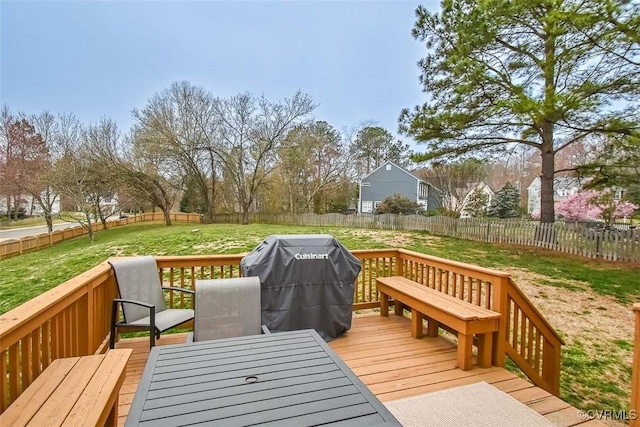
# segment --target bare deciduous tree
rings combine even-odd
[[[203,88],[195,86],[185,81],[173,84],[167,89],[153,96],[142,110],[134,110],[133,115],[137,121],[136,127],[137,143],[139,149],[155,152],[158,156],[163,155],[169,163],[173,163],[173,168],[180,168],[181,174],[189,177],[189,181],[197,188],[206,219],[211,220],[215,211],[216,187],[219,165],[219,159],[216,150],[212,149],[215,121],[213,105],[214,97]]]
[[[216,124],[215,143],[211,148],[223,165],[223,178],[232,188],[242,215],[243,224],[247,224],[259,190],[264,186],[266,178],[277,168],[277,148],[290,130],[306,118],[315,108],[311,96],[298,92],[290,99],[274,103],[263,97],[257,98],[247,92],[227,99],[217,99],[214,105]]]
[[[345,175],[348,163],[341,136],[328,122],[320,121],[311,124],[298,126],[290,131],[278,150],[280,167],[284,185],[287,189],[288,211],[292,213],[313,211],[317,213],[323,213],[327,210],[325,204],[316,199],[324,194],[328,187],[342,179]]]

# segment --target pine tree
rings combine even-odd
[[[520,215],[519,203],[520,199],[520,195],[518,190],[512,182],[507,182],[496,194],[487,212],[487,216],[505,218],[514,217],[519,217]]]

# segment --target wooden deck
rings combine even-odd
[[[544,416],[557,426],[582,426],[603,425],[599,422],[581,420],[578,416],[578,410],[567,403],[512,373],[497,367],[483,368],[475,367],[467,372],[456,368],[457,353],[455,344],[445,337],[416,339],[411,337],[411,323],[409,319],[398,316],[382,317],[377,313],[362,315],[354,315],[352,329],[345,335],[331,342],[331,346],[378,398],[383,402],[474,383],[485,381],[500,389]],[[119,424],[123,426],[149,354],[148,338],[121,339],[116,348],[132,348],[133,353],[127,366],[126,378],[119,397]],[[157,345],[185,343],[186,334],[162,335]]]

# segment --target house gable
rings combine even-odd
[[[366,213],[373,213],[379,204],[388,197],[395,194],[399,194],[427,208],[431,191],[429,185],[405,169],[389,161],[384,163],[363,178],[360,183],[360,189],[358,206],[359,212]]]

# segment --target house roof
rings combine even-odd
[[[368,174],[361,178],[361,182],[366,180],[367,178],[387,164],[390,164],[398,168],[415,179],[422,182],[426,182],[424,180],[412,173],[408,171],[404,168],[398,165],[391,161],[386,161],[379,166]]]
[[[587,180],[576,177],[554,177],[554,190],[562,189],[566,189],[581,188],[585,184]],[[537,187],[541,181],[540,177],[536,177],[527,188],[528,189],[535,184]]]

